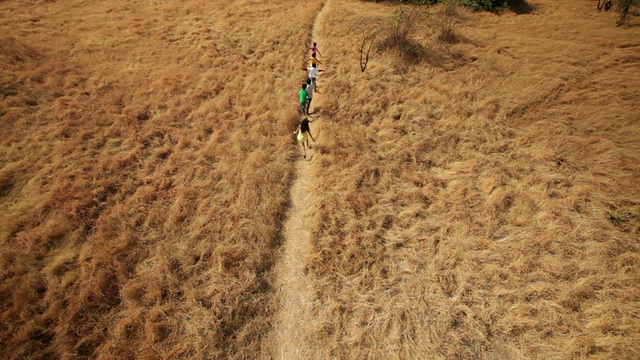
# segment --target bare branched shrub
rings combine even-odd
[[[371,51],[378,38],[379,35],[383,29],[381,21],[377,19],[367,19],[362,21],[359,28],[360,33],[359,60],[361,72],[365,71],[369,61]]]
[[[436,18],[436,26],[440,32],[439,39],[446,41],[453,41],[455,38],[455,30],[463,21],[458,11],[459,0],[444,0],[442,3],[442,7]]]
[[[613,2],[611,1],[613,0],[598,0],[597,8],[599,11],[604,9],[606,11],[610,10],[611,7]]]
[[[430,14],[424,6],[410,6],[398,5],[395,9],[391,17],[388,19],[385,31],[386,35],[384,39],[380,44],[380,48],[384,49],[397,51],[406,63],[417,63],[424,56],[424,47],[419,43],[411,39],[412,35],[417,32],[425,25]]]
[[[618,14],[617,26],[623,26],[628,24],[630,20],[636,17],[640,14],[640,0],[618,0],[616,3],[616,11]]]
[[[424,8],[416,6],[408,6],[398,5],[389,20],[389,33],[387,39],[391,44],[399,44],[406,43],[410,36],[417,28],[421,21],[425,19],[426,15]]]

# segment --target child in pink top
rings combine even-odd
[[[317,43],[315,41],[313,44],[313,47],[310,48],[311,52],[311,56],[314,57],[315,57],[316,53],[319,55],[321,55],[320,52],[317,47]]]

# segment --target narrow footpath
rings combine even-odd
[[[273,346],[271,359],[294,359],[299,360],[320,358],[324,357],[318,349],[308,342],[309,327],[313,298],[313,290],[307,277],[303,271],[312,247],[311,241],[312,237],[308,222],[313,213],[313,204],[309,194],[313,187],[312,165],[314,157],[318,155],[314,150],[314,142],[310,140],[311,149],[307,151],[307,156],[305,160],[301,154],[296,162],[293,182],[289,192],[289,204],[282,230],[283,244],[283,251],[275,267],[277,294],[279,310],[275,317]],[[320,115],[313,115],[314,109],[320,108],[322,101],[321,96],[316,93],[311,106],[312,115],[311,132],[317,140],[321,135],[320,127],[322,119]],[[315,18],[312,34],[312,39],[316,38],[318,25],[321,21],[329,0],[327,0]],[[324,54],[324,50],[319,42],[320,51]],[[299,144],[295,150],[299,152]],[[310,54],[306,50],[305,55]]]
[[[310,217],[312,209],[307,193],[311,186],[310,165],[310,161],[301,158],[297,161],[295,171],[296,177],[290,191],[290,205],[283,228],[284,248],[283,254],[276,265],[275,271],[277,279],[276,285],[278,289],[279,312],[276,318],[277,322],[275,332],[276,353],[272,358],[277,359],[310,359],[309,347],[306,343],[307,333],[307,326],[312,304],[312,290],[308,280],[304,273],[304,266],[311,248],[311,234],[304,221]]]

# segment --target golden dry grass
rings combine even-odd
[[[535,11],[526,15],[468,13],[457,44],[439,44],[435,34],[421,33],[414,38],[425,47],[423,61],[413,64],[391,52],[376,54],[363,75],[358,68],[355,30],[362,19],[391,15],[389,5],[330,0],[315,34],[328,72],[320,77],[323,123],[311,166],[317,182],[312,190],[316,217],[308,221],[315,245],[306,269],[315,289],[313,316],[308,320],[313,353],[338,358],[403,359],[640,358],[640,257],[638,253],[640,225],[639,27],[615,28],[613,14],[596,12],[591,1],[530,0]],[[9,359],[80,358],[267,358],[276,306],[272,269],[281,245],[280,230],[297,151],[290,135],[297,121],[296,94],[313,21],[323,2],[268,1],[102,2],[0,1],[0,273],[0,357]]]
[[[295,150],[291,134],[297,123],[297,87],[304,74],[299,69],[314,17],[322,4],[302,4],[292,1],[137,1],[89,2],[71,1],[2,1],[0,7],[1,116],[0,147],[0,354],[3,359],[46,358],[250,358],[261,350],[261,335],[269,331],[274,310],[271,270],[279,243],[280,221],[285,209]]]
[[[467,13],[456,44],[439,44],[437,34],[419,33],[414,39],[425,47],[423,61],[411,65],[401,54],[375,53],[364,75],[358,67],[357,28],[363,19],[391,16],[392,7],[354,1],[332,2],[317,41],[331,44],[325,55],[331,75],[322,82],[324,91],[333,95],[321,110],[331,119],[324,121],[324,136],[318,148],[324,153],[315,164],[318,176],[315,257],[308,267],[316,278],[315,339],[330,349],[332,357],[355,359],[478,359],[585,358],[633,359],[640,357],[640,258],[639,251],[640,211],[640,110],[640,29],[614,27],[613,15],[596,12],[591,1],[530,1],[534,11],[527,15]]]

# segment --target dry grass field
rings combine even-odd
[[[531,0],[532,12],[520,15],[507,10],[501,16],[485,13],[466,13],[456,44],[441,44],[435,34],[424,31],[413,36],[423,47],[422,61],[407,64],[405,55],[389,52],[373,55],[365,74],[358,68],[357,29],[362,20],[391,16],[391,7],[350,0],[330,2],[325,22],[314,39],[330,45],[325,54],[331,74],[321,83],[326,90],[322,139],[314,165],[318,180],[315,252],[308,268],[316,287],[314,338],[336,358],[365,359],[640,359],[640,38],[640,27],[615,28],[615,15],[596,12],[594,1]]]
[[[308,190],[312,252],[303,255],[306,275],[313,286],[312,316],[307,319],[308,350],[318,358],[361,359],[640,359],[640,27],[617,28],[614,13],[598,13],[592,0],[530,0],[531,13],[466,13],[455,43],[443,43],[426,28],[413,35],[421,55],[409,58],[393,51],[375,52],[364,74],[358,66],[357,29],[362,20],[391,16],[393,6],[353,0],[328,0],[312,39],[318,42],[327,71],[318,79],[322,95],[309,167],[314,185]],[[325,2],[297,2],[292,0],[159,1],[0,0],[0,359],[239,359],[270,358],[277,311],[274,266],[283,249],[282,226],[298,154],[291,133],[297,124],[297,92],[315,18]]]
[[[0,137],[0,359],[91,358],[250,358],[260,350],[260,336],[269,330],[274,309],[270,275],[280,241],[279,223],[286,207],[293,160],[297,158],[291,134],[297,123],[297,88],[303,74],[300,70],[314,17],[322,4],[304,4],[293,1],[61,1],[0,1],[0,101],[2,127]]]

